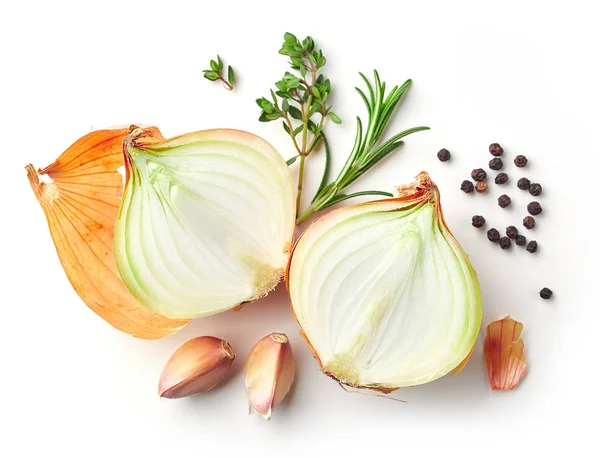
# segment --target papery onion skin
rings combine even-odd
[[[468,354],[460,364],[453,370],[451,374],[454,375],[458,375],[466,366],[470,360],[471,357],[475,348],[475,344]]]
[[[256,300],[268,294],[279,282],[284,274],[293,240],[295,225],[294,203],[295,191],[290,171],[279,153],[263,139],[247,132],[230,129],[216,129],[191,133],[147,145],[143,138],[143,129],[134,129],[123,142],[127,179],[125,193],[115,228],[115,253],[120,273],[132,293],[151,310],[165,316],[182,319],[209,316]]]
[[[449,373],[455,368],[458,372],[466,362],[474,346],[479,330],[482,315],[481,298],[477,276],[466,255],[447,227],[441,208],[438,189],[426,173],[422,172],[415,183],[399,188],[399,197],[354,205],[336,210],[317,220],[303,233],[294,246],[286,274],[286,283],[290,296],[294,315],[301,327],[301,333],[325,374],[346,385],[358,388],[366,388],[388,393],[402,387],[427,383]],[[427,222],[431,213],[436,242],[441,243],[445,255],[452,255],[463,288],[457,298],[465,302],[456,309],[464,312],[465,322],[447,326],[459,340],[451,341],[450,351],[442,345],[433,346],[431,350],[444,359],[438,365],[431,363],[433,369],[405,379],[401,373],[395,374],[390,370],[385,377],[363,374],[358,360],[342,349],[342,354],[333,350],[338,341],[350,343],[352,349],[357,345],[365,352],[387,311],[385,300],[379,305],[366,300],[365,309],[357,309],[358,317],[354,321],[347,319],[350,332],[317,332],[314,328],[337,322],[331,315],[337,309],[347,313],[346,303],[338,304],[338,295],[347,289],[352,304],[361,304],[361,298],[355,288],[356,279],[343,283],[344,278],[348,279],[354,270],[350,267],[349,274],[345,278],[344,262],[353,255],[346,237],[351,236],[338,229],[347,221],[352,221],[357,234],[362,230],[358,222],[361,217],[372,218],[374,228],[387,224],[385,218],[392,222],[402,211],[405,215],[416,214],[414,220]],[[401,249],[408,252],[409,261],[413,252],[422,257],[423,243],[421,237],[411,232],[406,242],[382,248],[382,259],[391,251]],[[340,271],[337,283],[332,283],[335,294],[321,286]],[[432,314],[423,324],[425,333],[438,317]],[[326,252],[337,249],[345,255],[328,259]],[[404,280],[405,276],[396,280],[383,276],[387,284],[395,285]],[[418,300],[420,295],[425,295],[431,285],[421,285],[422,290],[414,297]],[[438,300],[443,306],[449,305],[442,294]],[[372,344],[372,355],[377,355],[379,345]],[[384,236],[396,235],[393,225]],[[367,229],[359,234],[369,242]],[[379,239],[375,238],[367,249],[377,245]],[[372,267],[374,271],[382,266],[373,261]],[[394,352],[390,350],[392,361],[402,367],[394,358]],[[310,294],[317,294],[316,290],[323,291],[316,299]],[[357,235],[352,241],[360,242],[361,238]],[[326,271],[326,262],[334,266]],[[326,294],[325,302],[321,294]],[[425,359],[431,355],[422,355]],[[383,217],[383,222],[376,222]]]
[[[122,281],[117,270],[112,246],[114,226],[123,191],[123,178],[117,169],[124,165],[121,145],[130,128],[125,127],[90,132],[75,142],[51,165],[37,171],[31,164],[26,167],[31,187],[45,214],[53,241],[63,268],[72,286],[89,308],[117,329],[143,339],[156,339],[175,333],[187,324],[190,320],[172,320],[151,312],[134,298]],[[163,138],[157,128],[152,127],[145,130],[146,141],[153,142]],[[38,175],[46,175],[52,179],[52,183],[40,182]]]
[[[521,333],[523,329],[523,324],[513,319],[509,316],[505,316],[502,320],[498,320],[491,323],[486,327],[486,335],[484,341],[484,353],[490,386],[493,391],[502,391],[513,390],[519,383],[525,374],[527,365],[524,353],[524,343],[521,337]]]

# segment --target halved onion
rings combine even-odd
[[[146,339],[156,339],[175,333],[187,324],[190,320],[172,320],[151,312],[132,295],[119,276],[113,252],[113,230],[123,192],[123,179],[117,168],[123,166],[122,141],[129,131],[128,127],[90,132],[75,142],[50,165],[37,171],[31,164],[26,167],[30,184],[46,216],[51,235],[64,270],[75,291],[90,308],[114,327],[133,336]],[[144,129],[145,141],[150,142],[164,140],[156,127]],[[40,182],[38,175],[47,175],[53,182]]]
[[[121,277],[135,297],[148,308],[164,316],[174,318],[191,318],[211,315],[262,297],[276,286],[285,271],[295,228],[295,192],[292,177],[286,163],[273,147],[259,137],[243,131],[223,129],[197,132],[150,144],[144,142],[144,130],[139,128],[132,131],[123,142],[127,174],[126,188],[115,228],[115,256]]]
[[[466,255],[445,224],[438,189],[426,173],[422,172],[415,183],[399,189],[399,197],[356,205],[336,210],[318,220],[307,229],[294,248],[287,275],[287,281],[294,313],[305,338],[324,373],[346,385],[389,392],[402,387],[427,383],[449,373],[466,359],[473,347],[480,328],[482,313],[482,304],[477,276]]]

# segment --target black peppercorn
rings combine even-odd
[[[487,191],[488,187],[487,183],[483,181],[480,181],[476,183],[475,187],[476,191],[482,193],[486,191]]]
[[[503,163],[501,159],[497,157],[489,161],[489,165],[490,169],[494,170],[498,170],[502,169],[503,165]]]
[[[535,226],[535,219],[531,216],[526,216],[523,220],[523,226],[527,228],[528,229],[533,229]]]
[[[475,169],[471,172],[471,176],[473,180],[478,181],[484,181],[487,177],[487,175],[484,169],[480,168],[476,169]]]
[[[506,229],[506,234],[508,237],[513,239],[517,237],[518,233],[518,229],[514,226],[508,226]]]
[[[491,229],[487,231],[487,237],[489,241],[496,242],[500,239],[500,233],[494,228]]]
[[[484,226],[485,224],[485,219],[483,216],[479,215],[476,215],[472,217],[472,225],[477,228],[480,228]]]
[[[498,199],[498,204],[501,208],[505,208],[509,206],[511,204],[511,200],[509,196],[505,195],[501,195]]]
[[[535,196],[539,196],[542,192],[542,186],[538,183],[532,183],[529,188],[529,191],[531,195]]]
[[[503,149],[500,144],[496,143],[493,143],[489,145],[489,152],[494,156],[500,156],[504,153]]]
[[[515,243],[519,246],[522,246],[526,244],[526,237],[521,235],[517,235],[515,239]]]
[[[451,159],[451,154],[447,149],[443,148],[437,154],[438,159],[442,162],[445,162]]]
[[[536,241],[531,241],[527,244],[526,249],[527,251],[531,253],[535,253],[537,251],[538,247],[538,245]]]
[[[472,182],[468,180],[464,180],[461,184],[461,185],[460,189],[464,192],[466,193],[470,193],[473,192],[474,188],[474,186]]]
[[[510,238],[506,237],[502,237],[499,241],[500,247],[505,250],[510,248],[511,244],[511,242]]]
[[[546,287],[544,287],[539,293],[541,298],[545,299],[549,299],[552,297],[553,293],[553,291]]]
[[[495,178],[495,183],[499,185],[505,184],[508,180],[509,178],[507,174],[503,172],[500,172]]]
[[[526,157],[523,155],[519,155],[515,157],[514,162],[514,163],[516,166],[521,168],[526,166],[528,161]]]
[[[529,190],[530,186],[530,181],[528,178],[522,177],[524,178],[519,179],[517,183],[517,187],[522,190]]]
[[[527,209],[530,214],[535,216],[540,214],[543,211],[541,206],[538,202],[534,201],[532,202],[531,202],[527,205]]]

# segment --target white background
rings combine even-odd
[[[6,457],[37,456],[308,456],[429,456],[440,452],[468,456],[539,456],[548,451],[570,452],[568,456],[589,456],[597,432],[598,382],[597,211],[600,104],[599,38],[594,2],[442,2],[368,1],[363,3],[226,1],[178,3],[174,2],[4,2],[0,8],[1,210],[1,284],[0,455]],[[488,388],[482,353],[482,333],[471,362],[460,375],[395,393],[408,404],[344,392],[322,373],[298,334],[284,288],[243,310],[196,321],[174,336],[153,342],[137,340],[115,330],[87,309],[71,288],[58,261],[43,214],[27,182],[24,165],[46,166],[76,139],[93,129],[132,123],[156,124],[166,136],[215,127],[231,127],[253,131],[271,142],[286,158],[292,155],[291,144],[278,123],[260,124],[254,99],[265,94],[286,69],[286,58],[277,54],[285,30],[301,36],[312,35],[329,60],[324,72],[333,81],[335,109],[345,124],[327,126],[336,171],[350,150],[354,135],[354,116],[366,114],[353,86],[361,84],[357,72],[377,68],[387,84],[398,84],[410,77],[415,81],[388,133],[424,123],[433,130],[410,136],[400,151],[356,183],[354,190],[373,188],[390,190],[425,169],[440,186],[447,221],[478,270],[484,299],[484,324],[508,314],[523,322],[528,368],[526,377],[514,392],[496,393]],[[188,338],[208,334],[227,338],[239,355],[231,379],[210,393],[172,402],[160,401],[156,395],[158,374],[169,355]],[[241,373],[246,354],[254,342],[273,330],[289,334],[297,360],[297,382],[293,392],[268,422],[249,414]],[[519,225],[531,197],[514,186],[521,174],[543,183],[543,212],[534,231],[526,233],[539,241],[540,251],[533,256],[516,246],[505,253],[469,224],[473,214],[485,214],[491,226]],[[458,187],[474,167],[487,167],[489,143],[497,141],[505,147],[513,206],[503,211],[494,202],[503,189],[493,184],[487,195],[464,195]],[[202,71],[217,52],[236,68],[240,83],[232,94],[202,78]],[[309,190],[321,175],[318,156],[308,160]],[[527,154],[531,165],[521,172],[510,163],[515,154]],[[451,163],[441,164],[434,154],[444,146],[454,153]],[[541,301],[537,292],[545,285],[556,291],[552,301]]]

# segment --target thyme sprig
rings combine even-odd
[[[300,213],[300,206],[305,168],[305,160],[319,145],[324,138],[323,130],[327,117],[336,123],[341,123],[340,118],[332,112],[328,100],[331,90],[330,80],[325,78],[321,72],[326,63],[326,59],[321,50],[315,49],[314,40],[309,36],[300,41],[295,35],[285,32],[284,41],[279,53],[290,58],[290,67],[296,73],[286,72],[280,80],[275,83],[276,91],[271,90],[271,100],[264,97],[255,100],[261,110],[259,121],[268,122],[281,119],[283,128],[292,140],[297,155],[287,161],[289,166],[300,159],[299,169],[298,188],[296,203],[296,214]]]
[[[363,133],[363,125],[361,119],[357,116],[357,127],[354,145],[343,168],[333,182],[328,183],[330,154],[328,145],[325,135],[321,134],[325,150],[326,157],[324,170],[320,185],[309,207],[297,216],[297,224],[301,223],[315,213],[342,201],[364,195],[376,195],[392,197],[391,193],[374,190],[363,191],[346,194],[341,192],[362,175],[387,156],[398,149],[403,143],[402,138],[419,131],[428,130],[429,127],[421,126],[408,129],[397,134],[382,142],[379,141],[401,98],[413,82],[409,79],[401,87],[395,86],[386,97],[385,93],[386,83],[381,81],[377,71],[374,71],[374,85],[360,72],[360,75],[367,87],[368,97],[360,88],[355,88],[365,103],[368,113],[367,129]]]
[[[203,70],[204,76],[207,80],[214,81],[220,80],[225,88],[230,91],[234,89],[235,79],[235,73],[232,67],[229,64],[227,71],[227,79],[223,76],[223,72],[224,66],[221,58],[218,54],[216,60],[210,60],[210,69]]]

